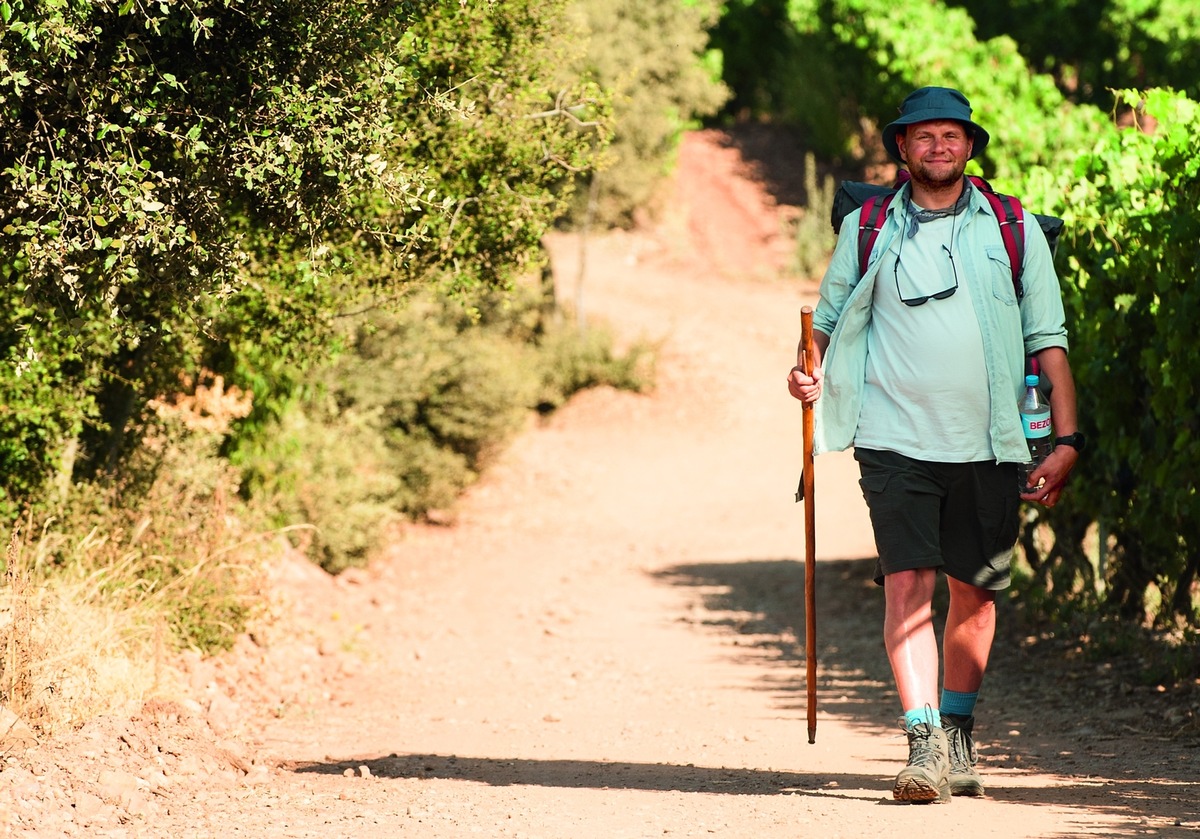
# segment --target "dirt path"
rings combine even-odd
[[[0,777],[10,835],[225,837],[604,837],[841,837],[923,835],[988,837],[1193,836],[1200,834],[1194,738],[1170,737],[1149,693],[1125,688],[1099,673],[1083,708],[1078,694],[1011,646],[999,651],[978,715],[988,797],[932,807],[894,805],[889,782],[907,754],[879,637],[881,598],[868,579],[873,548],[851,458],[834,454],[818,460],[820,709],[816,744],[807,744],[804,706],[802,512],[791,500],[799,465],[799,409],[785,392],[800,310],[813,288],[772,279],[787,250],[768,223],[775,212],[741,172],[738,154],[709,133],[688,138],[675,210],[658,234],[617,234],[589,243],[582,299],[590,318],[610,320],[625,338],[661,340],[658,389],[649,396],[590,391],[526,433],[464,503],[454,526],[413,528],[372,568],[333,581],[297,562],[281,564],[278,580],[303,622],[283,621],[224,662],[192,664],[189,699],[152,704],[124,720],[104,720],[9,764]],[[577,298],[578,241],[556,236],[551,243],[562,297]]]

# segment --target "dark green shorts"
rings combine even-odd
[[[1019,528],[1016,465],[1012,463],[977,462],[969,463],[939,463],[916,460],[894,452],[858,449],[854,453],[860,467],[860,485],[868,507],[878,552],[875,581],[882,586],[885,575],[899,571],[930,567],[940,568],[950,577],[987,590],[1000,590],[1010,585],[1010,563]]]

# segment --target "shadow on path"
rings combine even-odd
[[[750,169],[750,174],[779,204],[794,207],[807,207],[811,201],[807,191],[806,155],[810,150],[802,131],[788,126],[756,123],[740,123],[721,130],[722,144],[737,150]],[[818,184],[827,176],[837,183],[844,179],[862,180],[864,176],[860,171],[829,166],[824,161],[813,160],[817,167],[816,178]]]
[[[1200,836],[1200,788],[1195,738],[1173,738],[1136,699],[1065,688],[1066,682],[1086,682],[1087,674],[1043,648],[1023,649],[1009,633],[999,632],[977,714],[981,766],[992,799],[1083,808],[1143,823],[1144,829],[1120,835]],[[732,655],[761,665],[764,660],[775,665],[761,687],[776,694],[779,708],[803,716],[806,708],[805,659],[804,562],[787,558],[687,563],[667,568],[653,575],[663,583],[695,589],[699,607],[680,619],[728,635]],[[871,580],[874,559],[819,561],[816,571],[818,718],[837,717],[854,726],[877,728],[894,720],[900,712],[881,636],[883,596]],[[1059,776],[1062,782],[1050,787],[1005,786],[1005,778],[1034,773]],[[1138,775],[1122,761],[1137,750],[1140,765],[1154,765],[1152,773]],[[945,586],[935,599],[935,621],[940,631],[945,611]],[[1008,602],[998,601],[1000,624],[1011,619]]]
[[[1195,782],[1194,745],[1143,738],[1136,743],[1159,751],[1159,770],[1150,777],[1133,777],[1121,764],[1122,751],[1131,742],[1039,725],[1038,706],[1005,687],[1013,681],[1038,686],[1038,694],[1054,693],[1053,662],[1023,660],[1011,654],[999,656],[989,676],[989,708],[980,711],[981,757],[990,800],[1028,806],[1046,806],[1086,811],[1122,826],[1097,832],[1092,824],[1087,835],[1118,837],[1200,837],[1200,798]],[[282,769],[300,774],[349,775],[369,774],[380,779],[459,780],[498,786],[530,786],[565,789],[636,790],[747,796],[789,795],[849,799],[890,806],[891,766],[877,775],[770,770],[587,760],[393,753],[385,756],[331,757],[324,761],[283,763]],[[780,709],[802,718],[804,711],[804,563],[790,559],[690,563],[668,568],[653,575],[662,583],[695,589],[697,605],[678,619],[727,636],[730,655],[769,669],[762,688],[775,692]],[[870,580],[873,560],[821,561],[817,574],[820,716],[842,718],[847,724],[876,728],[897,714],[890,673],[879,635],[883,597]],[[1081,710],[1081,716],[1105,712],[1098,707]]]
[[[702,562],[670,567],[654,575],[662,582],[696,589],[702,609],[681,619],[731,635],[730,644],[746,658],[773,658],[781,668],[762,687],[776,693],[781,708],[805,712],[805,653],[804,562],[789,558],[727,562]],[[883,597],[870,580],[875,558],[856,560],[820,561],[816,575],[818,687],[821,700],[819,715],[841,717],[850,723],[877,727],[896,718],[894,689],[881,637]]]
[[[434,754],[391,754],[386,756],[291,764],[281,767],[299,774],[358,776],[366,769],[373,777],[389,780],[408,779],[466,781],[497,787],[524,786],[564,789],[629,790],[744,796],[788,795],[873,802],[879,806],[907,806],[891,800],[891,777],[841,773],[797,773],[688,765],[544,759],[480,757]],[[1130,825],[1128,829],[1109,828],[1099,832],[1093,824],[1086,835],[1111,837],[1158,836],[1196,836],[1196,831],[1187,827],[1148,829],[1142,822],[1143,808],[1158,802],[1145,799],[1146,788],[1111,788],[1093,779],[1085,791],[1069,785],[1029,787],[1006,785],[1005,779],[994,779],[989,787],[989,798],[1023,805],[1086,808]],[[1081,835],[1070,830],[1060,837]]]
[[[372,776],[384,778],[448,779],[474,781],[496,786],[524,785],[561,788],[617,789],[711,793],[734,795],[783,795],[813,793],[845,795],[852,790],[862,790],[890,801],[891,780],[882,776],[850,775],[842,773],[804,774],[766,770],[709,767],[689,765],[571,760],[478,757],[420,754],[392,754],[385,757],[296,764],[288,768],[298,773],[336,774],[357,773],[366,765]]]

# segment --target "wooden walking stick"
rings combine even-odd
[[[805,515],[805,613],[806,619],[805,636],[808,743],[815,744],[817,699],[816,694],[817,667],[816,638],[815,579],[815,510],[814,461],[813,441],[814,435],[814,417],[812,404],[804,404],[803,409],[803,456],[801,492],[804,501]],[[814,362],[813,337],[812,328],[813,308],[805,305],[801,310],[802,330],[802,368],[807,376],[813,376]]]

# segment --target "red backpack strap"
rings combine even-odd
[[[859,277],[863,276],[866,272],[870,256],[881,229],[886,213],[895,193],[873,196],[864,201],[861,207],[858,238],[859,254]]]
[[[1024,219],[1023,207],[1015,197],[995,192],[984,181],[980,189],[981,193],[990,203],[997,218],[1003,243],[1010,261],[1014,290],[1019,302],[1023,297],[1024,292],[1022,280],[1024,254],[1025,250]]]

